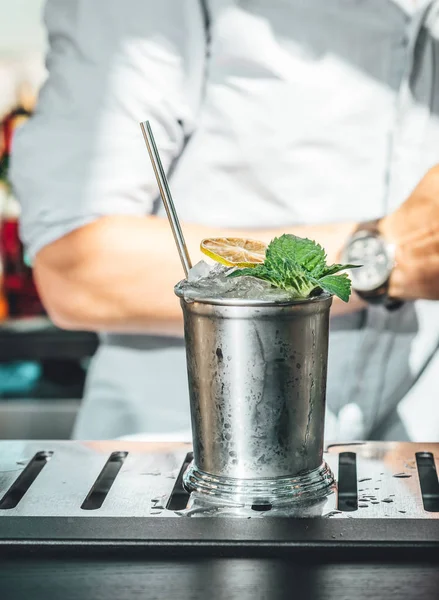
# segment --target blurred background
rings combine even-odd
[[[32,113],[39,90],[45,79],[44,59],[46,43],[42,19],[43,0],[16,0],[3,4],[0,22],[0,439],[47,438],[69,438],[82,393],[88,361],[98,345],[95,335],[87,332],[67,332],[56,329],[45,314],[33,282],[32,272],[19,240],[18,227],[20,209],[9,186],[8,173],[9,157],[15,131]]]

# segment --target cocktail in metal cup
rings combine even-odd
[[[275,303],[268,301],[199,297],[187,301],[183,290],[178,285],[175,292],[180,296],[184,315],[194,451],[194,461],[184,475],[186,488],[224,500],[244,502],[282,502],[300,498],[323,497],[334,480],[323,460],[323,435],[330,297],[322,296],[300,302]],[[164,170],[149,122],[143,122],[141,128],[186,277],[190,274],[192,265]]]
[[[324,497],[332,487],[334,477],[323,459],[325,403],[329,323],[329,312],[333,297],[322,295],[300,301],[293,301],[281,304],[267,301],[201,297],[187,301],[177,286],[176,293],[180,296],[184,319],[194,458],[184,477],[184,484],[188,489],[225,501],[251,503],[284,503]]]

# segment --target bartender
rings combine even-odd
[[[138,433],[184,437],[190,429],[181,311],[172,287],[183,275],[139,127],[139,121],[151,121],[194,263],[198,258],[201,238],[230,235],[268,240],[286,232],[315,239],[326,248],[331,263],[352,247],[360,231],[363,241],[356,257],[366,266],[353,278],[355,292],[348,304],[333,300],[327,397],[327,439],[403,439],[435,441],[439,440],[439,408],[436,394],[439,372],[439,2],[419,0],[165,0],[48,0],[44,14],[51,45],[47,61],[49,75],[33,117],[16,136],[12,169],[13,184],[22,206],[22,237],[32,258],[38,287],[52,320],[62,328],[98,331],[101,343],[89,370],[85,395],[75,430],[75,438],[109,438]]]

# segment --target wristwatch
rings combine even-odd
[[[395,310],[404,303],[400,300],[389,297],[388,292],[389,280],[395,263],[394,252],[394,246],[384,239],[379,230],[379,219],[367,222],[361,223],[348,241],[343,251],[343,262],[346,264],[361,265],[360,268],[352,269],[349,273],[352,283],[353,290],[362,298],[371,304],[383,305],[389,310]]]

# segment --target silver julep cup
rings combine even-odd
[[[332,298],[326,294],[308,300],[281,304],[250,300],[210,299],[186,301],[178,291],[183,309],[191,412],[194,460],[184,475],[184,483],[188,489],[225,501],[245,503],[271,504],[321,498],[327,494],[333,483],[333,475],[323,459],[325,403],[329,325],[329,314]]]

